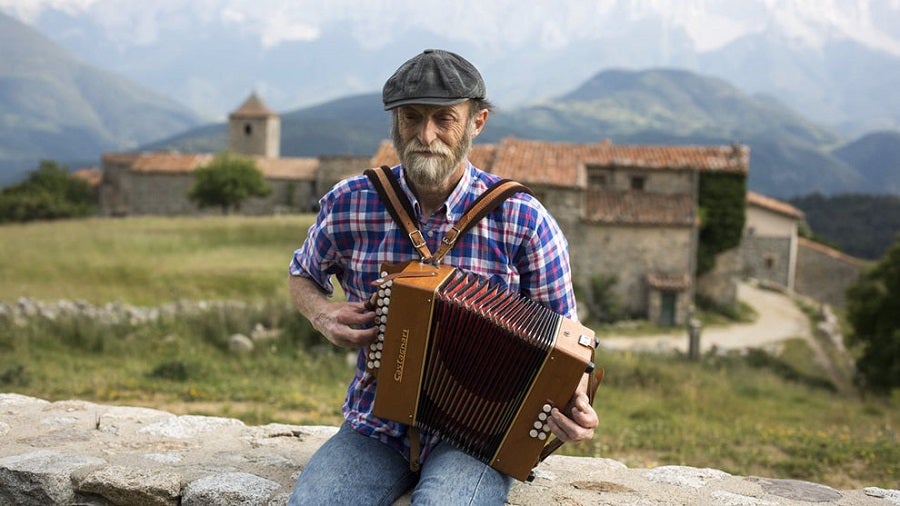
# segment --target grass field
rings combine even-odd
[[[338,424],[341,400],[352,371],[347,352],[325,345],[288,304],[285,279],[290,254],[303,240],[311,216],[254,218],[235,217],[98,219],[0,226],[0,301],[14,304],[21,296],[40,300],[81,299],[98,305],[114,301],[151,307],[182,299],[247,301],[243,309],[220,310],[139,324],[105,324],[81,318],[33,319],[21,326],[0,315],[0,390],[55,400],[77,398],[96,402],[148,406],[175,412],[237,417],[248,423]],[[866,398],[839,384],[813,360],[807,344],[800,339],[788,342],[776,357],[758,351],[743,357],[705,357],[696,363],[679,357],[607,352],[597,359],[608,372],[595,403],[602,425],[591,442],[563,448],[563,453],[609,457],[635,467],[672,464],[719,468],[732,473],[812,480],[841,488],[872,486],[899,488],[900,452],[896,433],[900,419],[900,398]],[[281,332],[247,356],[228,352],[227,337],[236,331],[248,334],[258,324]]]

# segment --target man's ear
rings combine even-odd
[[[474,125],[474,136],[477,136],[483,129],[486,124],[490,111],[487,109],[482,109],[476,113],[473,119]]]

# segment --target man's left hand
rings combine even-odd
[[[569,403],[563,409],[553,408],[548,419],[548,424],[552,432],[556,437],[565,442],[576,442],[591,439],[599,422],[597,414],[589,402],[587,394],[588,382],[588,376],[585,375]]]

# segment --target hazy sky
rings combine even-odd
[[[289,40],[312,40],[318,38],[330,22],[350,22],[356,39],[370,46],[383,45],[397,27],[412,26],[455,39],[482,45],[485,50],[501,50],[539,44],[545,47],[563,47],[581,40],[602,37],[604,32],[614,31],[625,22],[650,16],[659,16],[672,26],[686,29],[698,50],[715,49],[742,35],[766,30],[776,26],[806,44],[817,45],[826,34],[840,34],[900,55],[900,0],[566,0],[455,0],[291,0],[0,0],[0,9],[28,22],[48,8],[74,13],[87,12],[108,31],[111,39],[127,44],[152,44],[163,29],[190,28],[190,23],[223,22],[258,37],[263,44],[270,47]]]

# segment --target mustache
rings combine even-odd
[[[434,140],[430,145],[426,145],[420,142],[416,139],[411,139],[407,144],[405,148],[406,154],[433,154],[445,156],[450,156],[453,154],[450,148],[440,140]]]

